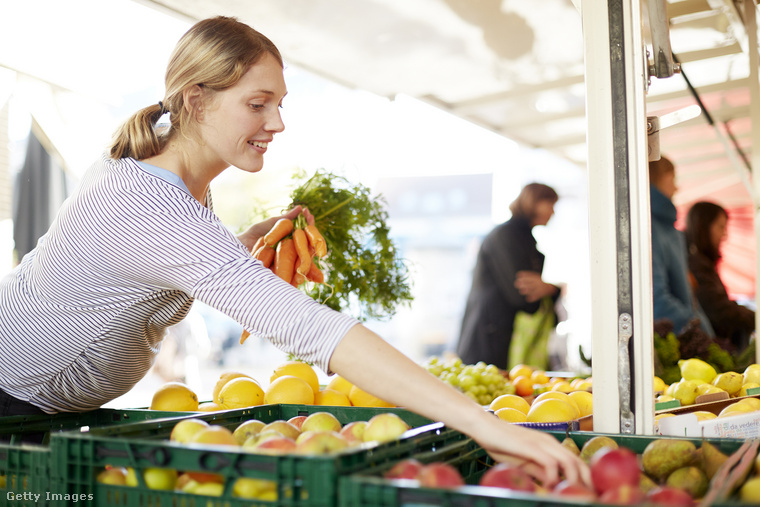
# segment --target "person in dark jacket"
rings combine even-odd
[[[688,259],[689,269],[696,282],[695,293],[717,336],[730,339],[732,344],[739,350],[743,350],[749,343],[750,334],[755,330],[755,312],[730,299],[717,270],[717,264],[721,258],[720,247],[726,236],[726,229],[728,218],[727,211],[716,203],[701,201],[692,205],[687,215],[685,232],[688,249]]]
[[[484,239],[480,248],[474,270],[472,284],[466,305],[457,349],[457,353],[464,363],[471,364],[482,361],[506,370],[515,316],[520,310],[530,313],[536,313],[543,297],[550,296],[556,301],[560,293],[559,287],[542,281],[541,275],[544,263],[544,255],[536,248],[536,241],[532,234],[532,228],[539,225],[546,225],[554,212],[554,206],[558,199],[556,191],[547,185],[532,183],[525,186],[517,198],[510,206],[512,218],[494,228]]]
[[[714,333],[707,318],[693,297],[687,266],[687,251],[683,233],[674,227],[677,216],[677,211],[672,199],[677,189],[675,181],[675,167],[669,159],[663,156],[660,160],[649,162],[652,245],[653,320],[667,319],[671,321],[677,335],[691,320],[699,318],[702,329],[713,337]]]

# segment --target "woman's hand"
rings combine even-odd
[[[518,271],[516,275],[515,286],[521,295],[525,297],[526,301],[530,303],[541,300],[544,296],[553,296],[559,289],[554,285],[543,282],[539,273],[532,271]]]
[[[302,211],[307,221],[311,220],[313,224],[313,217],[307,208],[298,205],[281,216],[272,217],[259,223],[253,225],[245,232],[237,237],[249,251],[251,250],[258,239],[269,231],[280,218],[287,218],[294,221]]]

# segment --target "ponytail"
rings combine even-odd
[[[111,158],[117,159],[130,157],[140,160],[154,156],[160,153],[167,140],[167,136],[157,134],[155,125],[165,111],[161,105],[155,104],[138,111],[134,114],[118,128],[114,135],[109,151]]]

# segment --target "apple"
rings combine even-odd
[[[211,496],[222,496],[224,489],[224,484],[213,482],[208,482],[204,483],[201,483],[196,486],[192,492],[193,494]]]
[[[343,426],[334,414],[327,412],[316,412],[311,414],[303,421],[301,429],[303,431],[330,431],[339,432]]]
[[[382,443],[397,439],[405,432],[410,429],[409,425],[395,413],[389,412],[375,415],[367,421],[363,436],[364,442],[375,441]]]
[[[296,452],[300,454],[311,455],[327,454],[341,451],[349,446],[348,441],[341,435],[334,431],[324,431],[320,432],[308,432],[304,433],[305,437],[296,442]]]
[[[599,496],[598,503],[616,505],[638,505],[643,503],[646,497],[646,496],[637,486],[633,486],[629,484],[623,484],[616,487],[608,489]]]
[[[181,443],[188,443],[197,432],[208,427],[209,425],[206,421],[195,418],[185,419],[177,423],[173,428],[170,434],[170,441]]]
[[[274,494],[274,500],[277,500],[277,484],[275,481],[242,477],[237,479],[233,486],[233,496],[235,497],[251,499],[266,499],[266,495],[271,495],[272,491]]]
[[[260,454],[279,455],[291,453],[296,450],[296,441],[286,436],[280,436],[266,439],[262,441],[257,441],[254,445],[245,447],[245,451],[253,453]]]
[[[683,490],[669,486],[659,486],[649,491],[646,496],[647,502],[658,505],[685,507],[689,507],[694,505],[694,501],[689,493]]]
[[[593,485],[598,494],[602,494],[608,490],[620,487],[622,485],[629,485],[638,489],[640,481],[641,472],[636,454],[627,448],[620,447],[616,449],[603,449],[594,454],[590,463],[590,470]]]
[[[293,439],[297,438],[301,431],[294,425],[283,420],[278,420],[267,424],[262,428],[262,432],[270,430],[274,430],[279,432],[283,435],[289,438]]]
[[[364,441],[363,438],[364,432],[367,425],[367,421],[354,421],[343,426],[339,432],[342,435],[348,440],[351,445],[356,445],[361,443]]]
[[[563,480],[554,487],[552,491],[555,495],[570,497],[577,501],[582,501],[592,503],[596,500],[597,496],[595,491],[579,483],[572,483],[566,480]]]
[[[223,475],[205,472],[186,471],[181,477],[187,475],[190,479],[194,480],[199,483],[213,482],[220,483],[224,483],[225,479]]]
[[[397,463],[384,473],[383,476],[388,479],[415,479],[424,465],[421,462],[413,458],[408,458]]]
[[[188,442],[192,444],[206,444],[232,446],[239,446],[238,442],[231,431],[225,427],[218,425],[210,425],[206,428],[203,428],[196,432]]]
[[[100,483],[112,485],[126,485],[127,469],[124,467],[111,467],[100,472],[96,477],[96,481]]]
[[[449,464],[441,462],[435,462],[423,466],[418,472],[417,479],[422,487],[445,488],[451,488],[463,486],[465,483],[461,474],[457,468]]]
[[[244,422],[237,426],[237,428],[233,431],[233,435],[238,443],[241,445],[251,436],[258,434],[266,424],[262,421],[253,419]]]
[[[302,426],[302,425],[305,420],[308,417],[305,415],[298,415],[300,416],[295,416],[291,418],[286,421],[296,426],[300,431]]]
[[[484,473],[479,482],[479,486],[496,487],[517,491],[534,492],[536,488],[536,484],[530,475],[521,468],[508,463],[499,463],[490,468]]]
[[[146,468],[143,472],[143,478],[147,487],[150,489],[159,490],[173,490],[175,486],[178,477],[178,473],[175,469],[155,468]]]

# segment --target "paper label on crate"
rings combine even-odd
[[[699,422],[696,416],[690,413],[659,419],[657,427],[658,433],[662,435],[704,438],[724,438],[751,439],[760,437],[760,412],[752,412],[726,417],[717,418]]]

